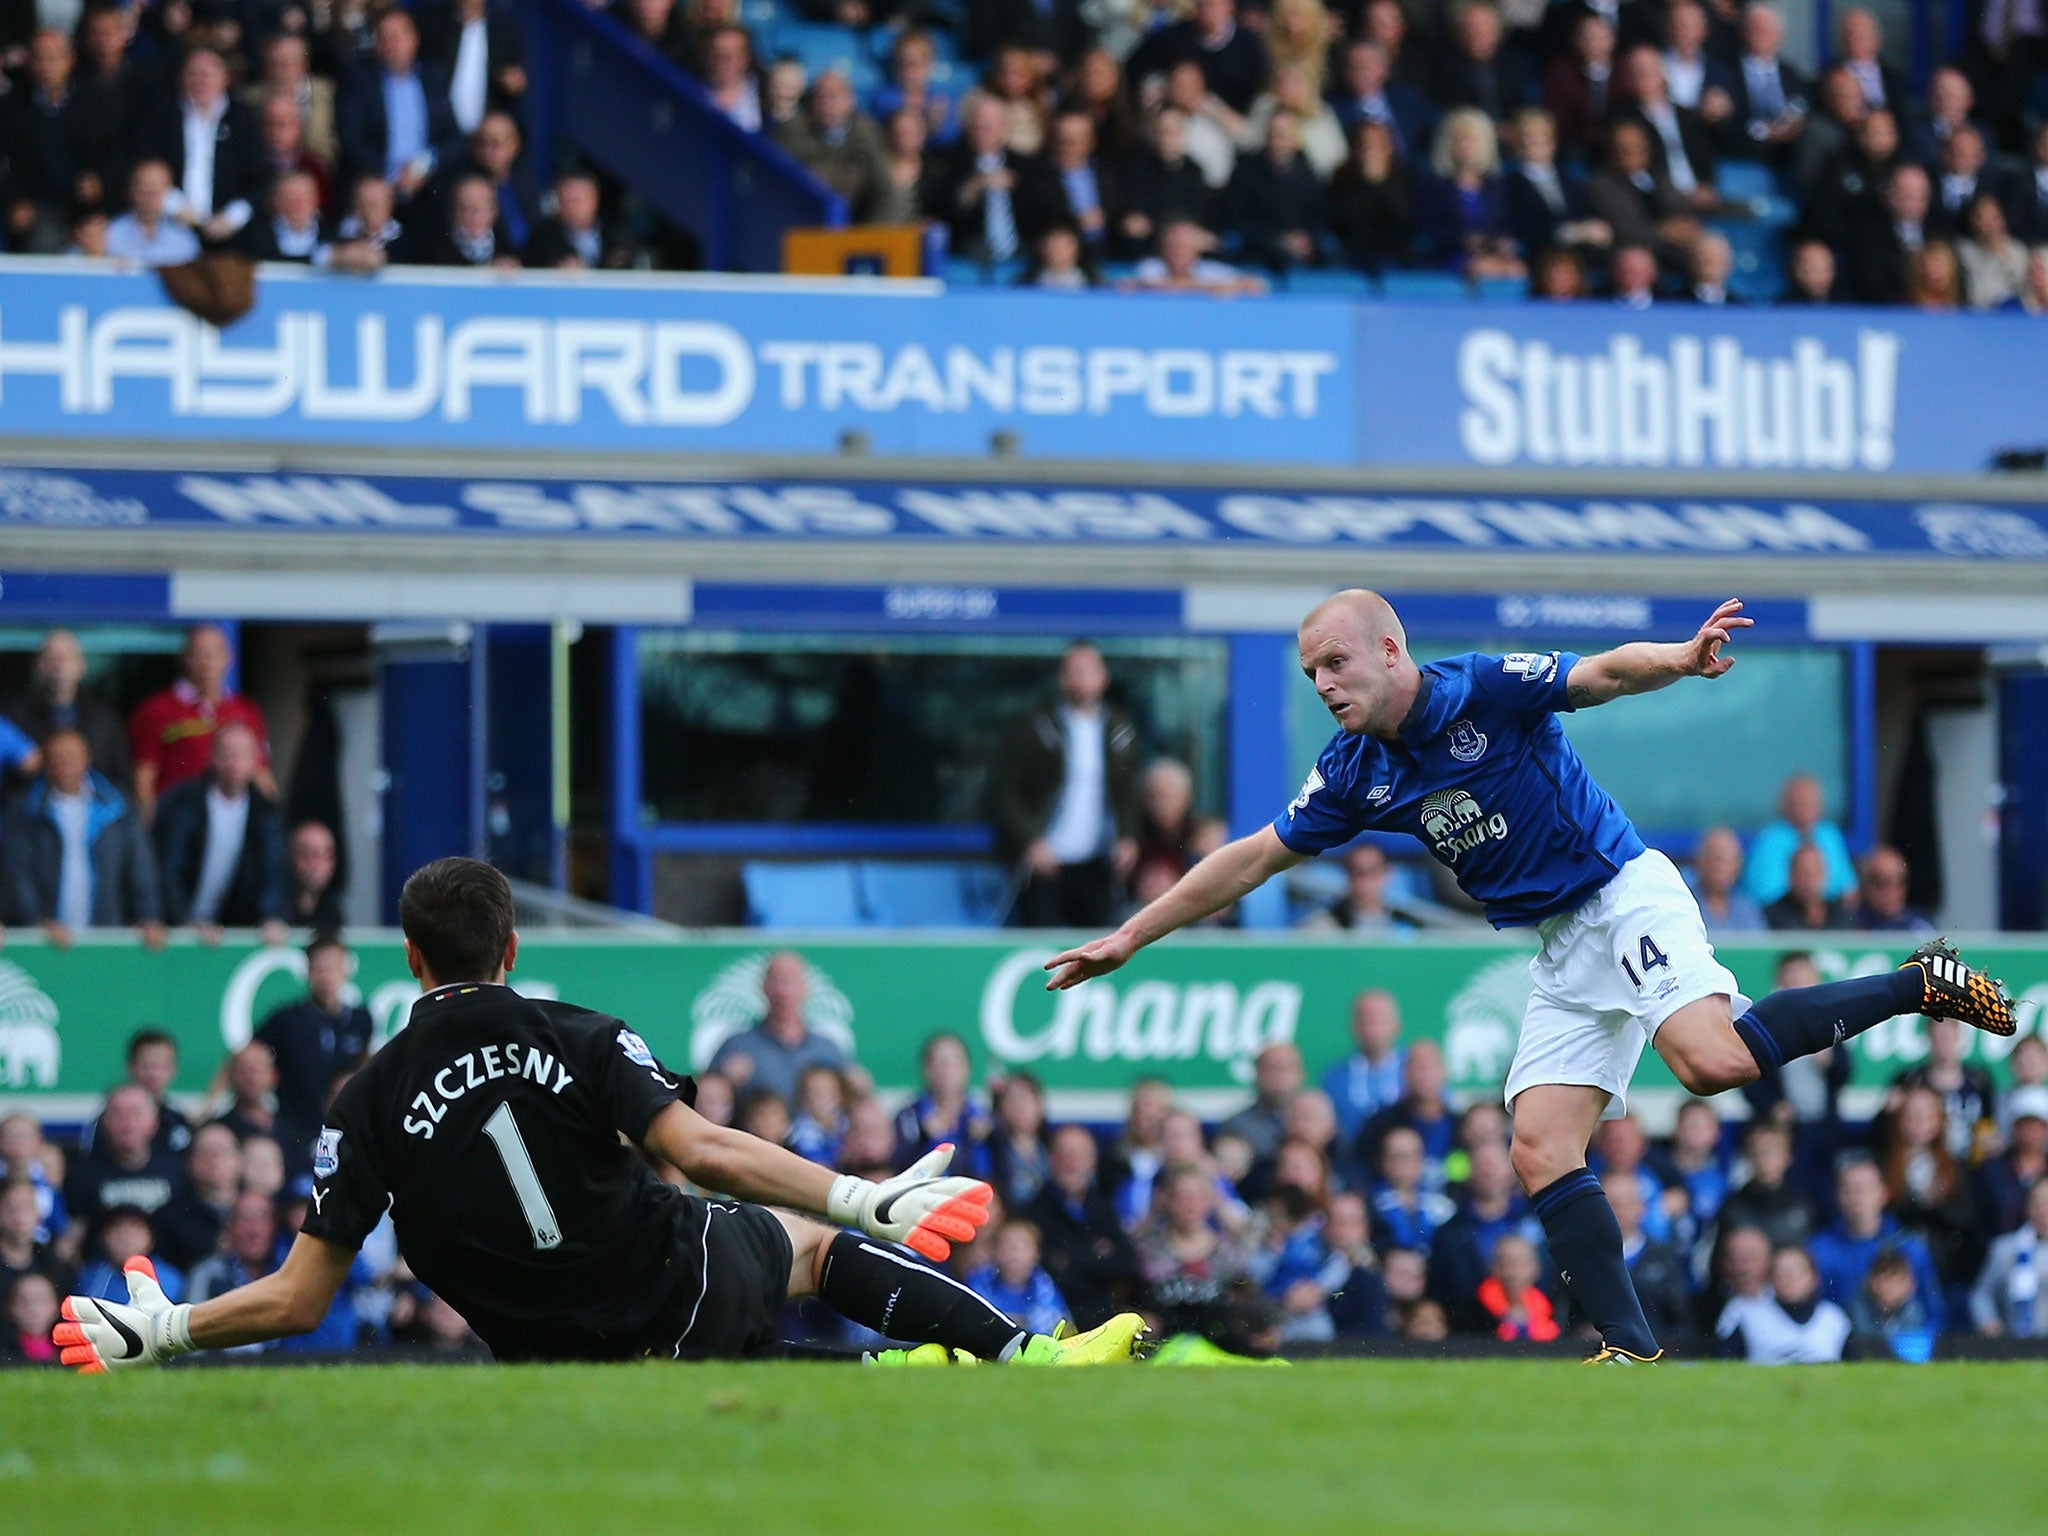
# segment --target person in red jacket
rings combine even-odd
[[[129,722],[137,804],[145,822],[153,817],[157,798],[164,790],[205,773],[211,765],[213,732],[221,723],[234,722],[247,725],[257,738],[263,759],[257,783],[266,795],[276,795],[269,767],[267,723],[259,706],[226,685],[235,658],[225,633],[217,625],[197,625],[187,634],[179,682],[143,700]]]
[[[1561,1330],[1548,1297],[1537,1287],[1538,1259],[1532,1243],[1512,1234],[1501,1237],[1496,1244],[1490,1277],[1479,1286],[1478,1302],[1485,1315],[1494,1321],[1496,1335],[1503,1340],[1553,1341],[1560,1337]]]

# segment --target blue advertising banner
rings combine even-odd
[[[1634,313],[1605,306],[1096,297],[1019,292],[946,293],[926,284],[394,272],[370,281],[265,269],[256,310],[222,332],[165,303],[152,278],[19,259],[0,262],[0,435],[415,447],[823,453],[857,431],[877,453],[984,454],[1000,431],[1026,456],[1207,463],[1897,472],[1979,472],[2001,451],[2048,445],[2048,347],[2030,317],[1863,310],[1712,311],[1687,305]]]
[[[1215,488],[785,480],[656,482],[107,470],[0,470],[0,528],[364,531],[405,534],[540,535],[681,541],[1094,545],[1371,550],[1511,551],[1558,556],[1551,580],[1569,579],[1569,557],[1586,553],[1941,558],[2008,562],[2048,560],[2048,508],[1954,502],[1399,495],[1237,491]],[[1600,613],[1502,612],[1494,620],[1511,628],[1580,623],[1595,630],[1637,628],[1639,600],[1610,597]],[[905,589],[873,588],[860,598],[884,616]]]

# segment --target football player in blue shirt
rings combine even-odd
[[[1688,1091],[1705,1096],[1775,1075],[1785,1061],[1831,1047],[1901,1012],[1953,1017],[2000,1036],[2015,1033],[2015,1014],[2002,986],[1940,943],[1923,944],[1896,972],[1780,992],[1752,1004],[1713,954],[1696,901],[1671,861],[1648,848],[1573,749],[1556,716],[1694,677],[1719,678],[1735,663],[1721,652],[1735,630],[1752,625],[1736,599],[1722,603],[1688,642],[1636,642],[1587,658],[1567,652],[1465,655],[1418,666],[1393,607],[1374,592],[1349,589],[1314,608],[1298,630],[1301,665],[1340,728],[1294,800],[1272,824],[1215,852],[1112,934],[1054,957],[1048,987],[1059,990],[1117,969],[1144,945],[1233,903],[1271,876],[1371,829],[1417,835],[1497,927],[1534,926],[1541,950],[1530,966],[1534,985],[1504,1092],[1513,1118],[1512,1156],[1568,1290],[1604,1338],[1597,1363],[1647,1362],[1661,1354],[1635,1296],[1616,1219],[1584,1156],[1598,1121],[1623,1114],[1625,1089],[1648,1041]]]

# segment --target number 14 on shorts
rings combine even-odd
[[[1624,953],[1620,959],[1620,964],[1631,984],[1638,990],[1642,989],[1650,972],[1660,967],[1670,971],[1670,960],[1649,933],[1639,937],[1635,961]]]

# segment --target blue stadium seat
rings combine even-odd
[[[1395,270],[1386,272],[1382,278],[1381,291],[1385,298],[1409,300],[1461,300],[1469,297],[1465,280],[1456,274],[1444,272]]]
[[[864,916],[853,862],[811,862],[797,863],[753,862],[743,865],[742,874],[749,923],[753,926],[791,928],[846,928],[862,926]]]
[[[1750,221],[1715,222],[1713,227],[1729,240],[1734,267],[1728,285],[1731,293],[1749,303],[1759,304],[1773,302],[1782,293],[1784,286],[1782,242],[1776,230],[1768,225]]]
[[[881,927],[987,927],[999,921],[1007,904],[1008,885],[994,865],[956,862],[863,861],[858,867],[859,888],[867,921]]]
[[[882,81],[882,72],[861,33],[837,24],[782,20],[773,31],[775,52],[792,54],[802,62],[811,78],[836,67],[846,73],[859,100],[865,101]]]
[[[1781,190],[1776,175],[1768,165],[1752,161],[1729,159],[1721,162],[1716,170],[1715,185],[1725,199],[1743,201],[1781,196]]]
[[[1308,296],[1357,298],[1367,296],[1370,291],[1369,281],[1362,273],[1343,268],[1298,269],[1288,274],[1279,292]]]
[[[1520,301],[1528,295],[1527,279],[1510,277],[1480,279],[1476,286],[1478,297],[1485,300],[1502,301]]]

